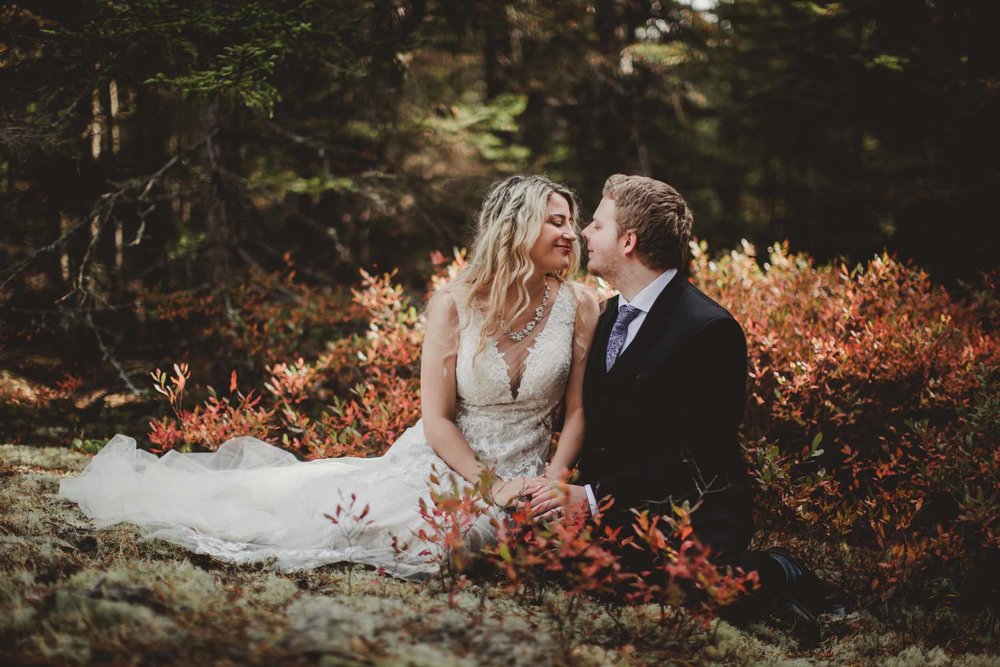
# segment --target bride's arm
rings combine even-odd
[[[451,468],[469,482],[477,485],[486,467],[480,462],[455,422],[457,394],[456,369],[459,323],[458,313],[453,297],[446,291],[433,296],[428,306],[426,328],[421,359],[421,402],[423,423],[425,434],[434,451]],[[506,504],[522,491],[514,484],[497,479],[490,490],[498,504]]]
[[[556,451],[547,469],[546,478],[558,480],[562,479],[567,471],[573,466],[579,455],[583,444],[585,423],[583,405],[583,381],[587,360],[594,335],[599,315],[598,296],[592,289],[581,287],[577,291],[578,304],[574,329],[572,363],[565,396],[565,418]]]

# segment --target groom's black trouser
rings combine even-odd
[[[727,520],[705,522],[694,531],[703,544],[711,547],[710,560],[718,566],[742,569],[745,572],[757,572],[759,587],[751,597],[762,601],[768,598],[785,583],[785,574],[780,565],[765,552],[747,549],[752,532]]]
[[[738,568],[746,572],[757,572],[759,587],[747,602],[751,604],[765,601],[785,584],[785,573],[781,566],[765,552],[748,549],[754,530],[752,510],[752,498],[743,484],[737,484],[730,488],[730,493],[707,501],[691,515],[694,533],[703,545],[710,547],[709,558],[716,566]],[[624,569],[637,573],[655,567],[652,554],[647,551],[626,547],[619,552]],[[611,511],[605,522],[621,528],[620,535],[622,539],[631,533],[631,526],[634,515],[629,511]]]
[[[764,602],[785,585],[785,573],[782,567],[765,552],[748,549],[754,532],[753,509],[753,496],[746,481],[732,483],[728,493],[722,493],[714,504],[708,498],[704,505],[692,514],[692,521],[695,533],[704,545],[711,547],[710,560],[718,566],[742,570],[747,573],[757,572],[759,587],[746,603]]]

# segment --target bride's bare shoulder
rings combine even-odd
[[[602,301],[599,293],[594,287],[579,281],[570,280],[566,282],[570,288],[578,307],[588,311],[600,309]]]
[[[600,314],[601,308],[600,296],[597,290],[590,286],[578,281],[567,281],[572,291],[577,305],[576,314],[577,328],[585,331],[594,327]]]
[[[440,288],[432,294],[428,301],[425,312],[428,328],[445,327],[449,329],[457,328],[460,320],[460,314],[459,301],[461,297],[455,293],[455,290],[447,288]]]

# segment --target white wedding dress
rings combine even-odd
[[[137,448],[134,439],[117,434],[92,460],[78,477],[62,480],[59,494],[78,504],[99,528],[125,521],[147,529],[150,535],[226,561],[240,563],[273,559],[278,570],[300,570],[340,561],[368,563],[401,577],[416,577],[436,571],[433,558],[442,548],[417,537],[426,524],[418,511],[421,497],[431,506],[429,478],[434,470],[442,477],[451,470],[433,451],[418,420],[381,457],[328,459],[300,462],[292,454],[248,436],[227,440],[216,452],[184,454],[172,450],[160,458]],[[456,423],[477,455],[503,479],[541,474],[570,369],[576,302],[571,285],[560,285],[551,309],[527,350],[520,382],[512,386],[507,361],[493,341],[476,356],[481,317],[460,311],[461,328],[456,366],[457,396]],[[355,515],[368,505],[370,512],[360,523],[344,518],[336,525],[324,516],[349,507],[353,494]],[[471,542],[481,544],[493,536],[485,516],[470,531]],[[400,553],[393,546],[393,536],[409,547]]]

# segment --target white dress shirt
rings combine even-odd
[[[678,272],[676,268],[672,268],[665,271],[644,288],[629,302],[623,295],[619,294],[618,308],[624,305],[631,305],[640,311],[629,324],[625,341],[619,353],[619,357],[634,339],[653,304],[665,288]],[[598,505],[590,483],[584,486],[586,492],[592,515],[596,515],[598,511]]]

